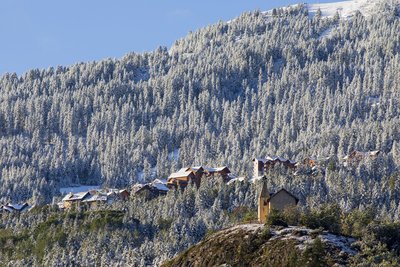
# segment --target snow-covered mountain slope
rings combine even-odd
[[[334,17],[337,11],[341,19],[348,19],[352,17],[358,10],[365,16],[369,16],[373,14],[380,4],[387,3],[390,5],[400,5],[400,0],[343,0],[345,1],[340,1],[328,3],[324,3],[310,4],[304,3],[309,12],[310,18],[314,17],[320,9],[322,17]],[[272,16],[274,10],[271,10],[263,12],[267,17]],[[294,7],[301,4],[297,4],[288,7]],[[287,7],[282,7],[282,9],[286,9]]]
[[[309,11],[310,16],[314,16],[318,10],[321,10],[321,15],[324,17],[331,17],[335,16],[336,12],[338,12],[341,18],[347,19],[354,15],[356,11],[360,11],[363,15],[367,16],[372,14],[377,5],[385,1],[383,0],[351,0],[347,1],[344,1],[328,3],[310,4],[306,4]]]

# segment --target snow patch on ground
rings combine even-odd
[[[244,177],[236,177],[238,178],[233,178],[227,182],[228,185],[232,184],[236,182],[241,182],[245,181],[246,178]]]
[[[295,246],[299,249],[302,250],[306,249],[308,245],[313,243],[315,239],[312,233],[314,230],[302,227],[291,226],[280,230],[272,230],[273,237],[271,237],[270,241],[275,239],[288,240],[295,240],[299,243]],[[354,255],[357,252],[351,248],[351,244],[357,241],[353,238],[335,235],[326,231],[322,231],[322,232],[317,234],[317,235],[323,243],[331,245],[335,247],[348,254]]]
[[[263,228],[265,226],[262,224],[254,223],[256,224],[244,224],[235,226],[231,228],[225,230],[224,232],[230,232],[230,233],[242,230],[250,232],[255,232]]]
[[[78,186],[66,187],[60,188],[60,190],[59,190],[61,194],[76,193],[83,192],[87,192],[87,191],[100,189],[100,185],[76,185]]]
[[[319,37],[320,40],[326,38],[328,38],[328,40],[331,36],[332,38],[333,31],[337,28],[335,27],[331,27],[327,29],[322,32]]]
[[[368,98],[368,101],[372,107],[378,107],[380,104],[380,97],[378,96],[373,96],[372,98],[372,96]]]
[[[142,170],[138,172],[137,172],[136,176],[138,181],[143,182],[144,180],[144,171]]]
[[[320,236],[321,241],[325,243],[331,243],[345,252],[352,255],[356,254],[356,251],[355,251],[349,246],[356,241],[354,238],[349,238],[341,236],[338,236],[330,233],[326,233],[321,235]]]
[[[254,183],[255,183],[260,180],[262,180],[263,176],[257,176],[259,177],[254,177],[249,180],[249,182]]]
[[[168,158],[170,160],[178,161],[179,160],[180,150],[181,149],[176,149],[171,153],[169,153]]]
[[[383,2],[383,0],[351,0],[347,1],[343,1],[330,3],[308,4],[307,5],[310,17],[314,17],[319,9],[320,10],[322,17],[334,17],[337,11],[342,19],[348,19],[352,17],[356,12],[356,11],[360,11],[364,16],[368,16],[372,14],[374,10],[379,3]]]
[[[141,182],[145,182],[145,181],[150,179],[148,178],[153,178],[157,176],[157,169],[156,167],[152,167],[150,171],[149,175],[145,175],[145,174],[144,170],[138,171],[136,174],[137,181]]]

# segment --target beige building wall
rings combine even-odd
[[[293,206],[296,205],[296,199],[284,191],[279,191],[270,201],[270,209],[283,210],[287,207],[293,205]]]
[[[263,163],[258,161],[259,160],[254,160],[254,169],[253,173],[254,177],[259,177],[264,175],[264,173],[263,169],[264,169],[263,165],[264,165]]]
[[[269,209],[268,203],[266,203],[266,199],[264,198],[259,198],[258,209],[258,219],[260,223],[265,223],[268,215]]]
[[[63,204],[65,209],[67,209],[71,208],[72,204],[72,202],[68,201],[64,201]]]

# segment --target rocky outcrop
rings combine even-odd
[[[271,227],[266,227],[261,224],[245,224],[229,228],[208,236],[202,241],[175,258],[163,264],[163,266],[346,266],[357,251],[354,247],[355,239],[337,235],[321,230],[313,230],[301,227],[289,227],[285,228]]]

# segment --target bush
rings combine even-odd
[[[306,248],[302,257],[303,258],[303,262],[302,266],[319,267],[328,266],[327,262],[325,258],[325,247],[321,240],[317,237],[312,244]]]
[[[258,220],[258,215],[256,211],[255,210],[251,210],[249,207],[245,206],[241,206],[234,208],[229,214],[229,218],[231,222],[236,223],[241,222],[246,223],[253,222],[257,220]]]
[[[265,242],[266,241],[272,236],[270,229],[271,228],[267,225],[265,226],[264,227],[260,235],[260,239]]]
[[[269,213],[267,217],[266,225],[270,226],[271,225],[287,227],[288,225],[283,215],[283,212],[280,211],[275,209],[272,209]]]
[[[283,217],[285,222],[289,225],[298,225],[301,213],[298,207],[293,205],[287,207],[282,211],[282,215]]]
[[[400,223],[386,223],[380,224],[376,223],[367,228],[367,231],[372,234],[373,238],[374,239],[380,243],[384,244],[388,249],[393,251],[394,252],[398,255],[400,255]]]
[[[375,212],[373,209],[369,208],[370,209],[360,210],[355,210],[350,213],[342,215],[341,224],[341,228],[342,234],[349,236],[357,237],[361,237],[365,231],[367,226],[374,220],[375,216]]]
[[[321,227],[326,230],[331,232],[339,234],[341,229],[341,211],[340,207],[336,204],[332,204],[330,205],[325,205],[319,210],[312,210],[311,212],[307,212],[303,213],[300,220],[301,224],[313,229],[316,229]]]

